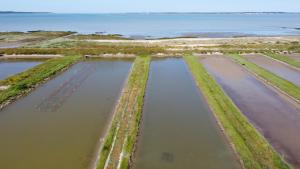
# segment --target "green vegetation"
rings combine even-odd
[[[177,39],[183,39],[194,38],[198,38],[198,36],[189,35],[191,36],[186,35],[188,36],[180,36],[172,37],[168,37],[154,38],[154,40],[162,40]]]
[[[0,105],[6,101],[17,96],[21,95],[41,82],[45,79],[56,74],[56,73],[74,63],[78,60],[79,60],[80,56],[68,56],[66,57],[51,59],[37,66],[26,71],[10,77],[4,80],[0,80],[0,86],[9,86],[9,88],[5,90],[0,90]]]
[[[198,87],[200,88],[208,103],[215,115],[218,120],[224,129],[227,136],[234,146],[236,151],[241,159],[243,164],[246,169],[286,169],[290,168],[272,148],[267,142],[256,130],[249,122],[246,118],[235,105],[232,101],[224,92],[214,79],[210,76],[202,64],[198,60],[197,58],[190,55],[185,55],[184,58],[189,67],[190,70],[194,77]]]
[[[106,53],[113,54],[121,53],[124,54],[131,54],[144,55],[149,54],[147,55],[158,53],[164,53],[165,49],[161,47],[155,46],[146,46],[124,45],[101,45],[97,44],[96,46],[86,44],[83,46],[74,47],[66,48],[18,48],[0,49],[0,53],[11,54],[57,54],[74,55],[78,54],[85,55],[93,55],[108,54]]]
[[[300,87],[291,82],[288,81],[266,70],[249,61],[245,58],[237,54],[230,54],[228,56],[235,60],[238,63],[244,66],[249,70],[270,83],[274,86],[278,88],[282,91],[289,95],[298,100],[300,100]]]
[[[57,42],[53,42],[46,45],[40,46],[37,47],[46,48],[93,48],[97,47],[97,43],[95,42],[82,41],[70,40],[63,39]]]
[[[295,67],[300,68],[300,62],[294,59],[287,56],[279,55],[281,54],[272,53],[268,52],[270,53],[265,53],[265,55],[266,55],[277,60],[284,62]]]
[[[80,40],[131,40],[128,38],[126,38],[121,35],[117,34],[90,34],[86,35],[81,34],[77,35],[73,35],[69,37],[69,39]]]
[[[99,161],[97,165],[97,169],[103,169],[106,165],[106,168],[117,168],[118,165],[120,165],[122,169],[126,169],[129,167],[129,163],[132,153],[138,132],[141,118],[143,103],[144,95],[147,83],[149,71],[150,61],[150,57],[144,56],[140,56],[136,58],[134,63],[126,85],[123,91],[117,106],[114,113],[114,117],[108,133],[102,146],[100,157]]]
[[[115,45],[117,44],[106,45],[102,43],[90,41],[84,41],[68,40],[63,40],[58,42],[49,44],[46,48],[100,48],[104,46],[124,46],[122,45]],[[130,46],[132,46],[131,44]]]
[[[101,169],[106,168],[110,169],[117,168],[118,165],[120,165],[122,169],[128,169],[130,160],[136,140],[139,128],[141,117],[143,104],[143,100],[148,77],[148,74],[150,62],[150,57],[144,56],[140,56],[136,58],[134,63],[126,85],[123,90],[122,94],[119,101],[114,113],[114,117],[108,133],[102,146],[100,154],[100,158],[97,165],[97,169]]]
[[[264,49],[249,49],[243,48],[245,49],[233,48],[229,48],[219,47],[221,48],[215,47],[205,47],[205,49],[198,49],[190,50],[188,49],[183,52],[188,53],[192,53],[190,52],[195,53],[203,54],[210,53],[262,53],[267,52],[270,50]]]
[[[15,43],[19,42],[22,43],[34,42],[38,42],[51,39],[69,35],[75,33],[73,32],[52,31],[31,31],[29,32],[0,32],[0,42],[3,43]]]
[[[94,48],[102,44],[103,44],[103,42],[91,41],[94,40],[131,40],[128,38],[126,38],[120,35],[116,34],[101,35],[97,34],[82,35],[80,34],[73,34],[73,35],[61,37],[62,38],[57,38],[47,41],[43,41],[43,43],[40,43],[35,45],[27,46],[28,47],[32,47],[51,48],[76,48]]]
[[[201,53],[204,51],[212,52],[233,53],[263,53],[273,51],[281,52],[283,51],[287,51],[300,52],[300,43],[299,41],[285,42],[280,41],[276,42],[255,42],[257,43],[251,42],[246,43],[244,42],[231,42],[229,41],[221,45],[203,47],[203,51],[202,49],[196,49],[192,51],[196,53]]]

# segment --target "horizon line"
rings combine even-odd
[[[172,11],[160,12],[58,12],[40,11],[0,11],[0,13],[43,13],[62,14],[224,14],[237,13],[246,14],[265,13],[276,13],[278,14],[283,13],[281,14],[288,13],[300,13],[300,11],[296,12],[296,11],[289,12],[285,11],[226,11],[212,12],[214,11],[208,12],[192,12],[194,11],[188,12],[176,12]]]

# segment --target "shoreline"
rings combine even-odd
[[[289,167],[279,153],[273,152],[274,147],[269,148],[266,140],[260,136],[257,129],[251,127],[252,125],[247,126],[248,122],[229,97],[224,92],[217,82],[203,69],[198,68],[192,57],[198,52],[200,54],[201,52],[214,54],[245,53],[249,52],[267,54],[263,52],[291,53],[290,52],[300,53],[300,36],[278,36],[266,37],[262,36],[254,37],[216,38],[185,38],[163,39],[143,40],[121,39],[83,39],[76,39],[77,35],[74,34],[63,37],[58,37],[55,41],[47,40],[48,46],[38,46],[34,48],[29,46],[15,49],[9,48],[0,51],[0,61],[19,59],[37,59],[64,60],[64,55],[71,55],[66,52],[80,54],[77,58],[64,64],[60,69],[54,68],[54,72],[46,77],[42,77],[36,76],[32,79],[29,75],[27,78],[33,81],[32,85],[19,85],[24,79],[14,82],[14,80],[9,81],[0,81],[0,87],[11,84],[11,89],[0,90],[0,94],[4,99],[0,105],[0,111],[8,105],[15,102],[18,98],[27,96],[32,91],[44,83],[60,74],[79,61],[83,57],[87,59],[108,58],[133,59],[137,60],[145,55],[156,58],[173,57],[182,57],[199,91],[204,93],[205,100],[209,106],[218,126],[243,167],[247,169],[247,157],[244,152],[256,155],[253,147],[246,145],[239,145],[239,139],[247,138],[245,144],[249,142],[258,145],[257,151],[272,155],[280,165]],[[140,138],[143,112],[134,112],[133,110],[139,110],[144,106],[139,104],[138,99],[144,100],[146,94],[147,84],[151,62],[147,60],[144,64],[148,65],[147,72],[137,72],[133,77],[132,72],[135,61],[132,66],[127,78],[124,83],[118,99],[114,106],[110,119],[110,123],[106,126],[104,134],[100,136],[95,149],[95,155],[92,159],[91,167],[95,168],[100,167],[108,168],[115,165],[119,167],[123,166],[131,167],[135,158],[136,152],[136,147]],[[270,88],[287,99],[294,101],[298,104],[299,100],[292,100],[297,98],[295,94],[287,92],[274,84],[252,70],[245,68],[253,76]],[[266,164],[272,166],[278,165],[263,159],[255,159],[250,162],[255,166],[260,166]],[[197,72],[208,76],[212,80],[208,82],[196,76]],[[141,75],[145,78],[146,84],[138,81],[134,78]],[[250,127],[250,132],[243,129],[233,129],[235,125],[244,127]],[[204,90],[214,88],[221,93],[208,92]],[[240,122],[245,122],[245,126],[234,121],[234,117],[243,121]],[[18,90],[9,96],[7,92],[12,89]],[[130,86],[128,81],[132,78],[135,85]],[[210,95],[221,96],[219,99],[212,99]],[[232,115],[226,114],[227,109],[233,111]],[[127,119],[131,122],[126,125],[123,118]],[[250,138],[246,133],[255,135],[255,137]],[[225,107],[216,104],[219,103],[225,103]],[[209,83],[215,85],[209,88]],[[258,147],[266,144],[267,147]],[[123,112],[130,112],[128,115]],[[87,34],[87,38],[92,37]],[[197,64],[201,67],[201,62]],[[33,76],[37,73],[33,71]],[[126,127],[131,132],[126,131]],[[200,86],[201,82],[204,87]],[[126,93],[127,89],[130,93]],[[239,134],[241,131],[245,133]],[[128,138],[133,139],[128,141]],[[108,38],[112,37],[110,34]]]
[[[207,41],[216,41],[235,40],[300,40],[300,35],[276,35],[272,36],[253,36],[233,37],[178,37],[164,38],[144,39],[91,39],[81,40],[84,41],[94,42],[107,43],[129,43],[127,42],[136,43],[150,43],[175,42],[188,42]]]

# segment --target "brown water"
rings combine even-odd
[[[15,74],[22,72],[37,65],[41,63],[42,62],[36,61],[19,61],[21,62],[13,61],[0,61],[0,80],[4,79]]]
[[[136,154],[135,164],[133,168],[138,169],[196,169],[200,168],[207,169],[233,169],[240,168],[231,149],[226,142],[224,137],[220,131],[213,116],[188,71],[187,67],[182,59],[167,59],[165,60],[156,60],[151,63],[150,73],[150,77],[147,88],[143,116],[142,127]]]
[[[271,59],[267,57],[257,54],[253,55],[245,55],[246,58],[250,61],[258,65],[275,74],[299,86],[300,86],[300,71],[296,69],[279,62]]]
[[[300,136],[299,132],[300,126],[300,112],[299,105],[294,104],[273,90],[268,87],[248,73],[245,69],[235,63],[228,58],[211,56],[201,60],[211,75],[215,78],[225,91],[232,99],[234,102],[247,117],[259,130],[273,146],[278,151],[283,155],[285,159],[297,168],[300,168]]]
[[[119,93],[130,69],[131,62],[123,61],[104,61],[91,61],[79,63],[73,66],[66,72],[38,88],[29,95],[10,105],[0,112],[0,169],[84,169],[89,168],[93,161],[97,150],[97,145],[109,121],[114,105],[118,99]]]

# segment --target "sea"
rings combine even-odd
[[[272,36],[295,35],[300,35],[300,30],[295,29],[300,27],[300,13],[132,13],[98,14],[73,14],[51,13],[0,13],[0,32],[15,31],[34,31],[38,30],[51,31],[74,31],[83,34],[89,34],[93,33],[104,34],[119,34],[126,37],[139,38],[152,38],[185,37],[207,37],[211,38],[245,36]]]

